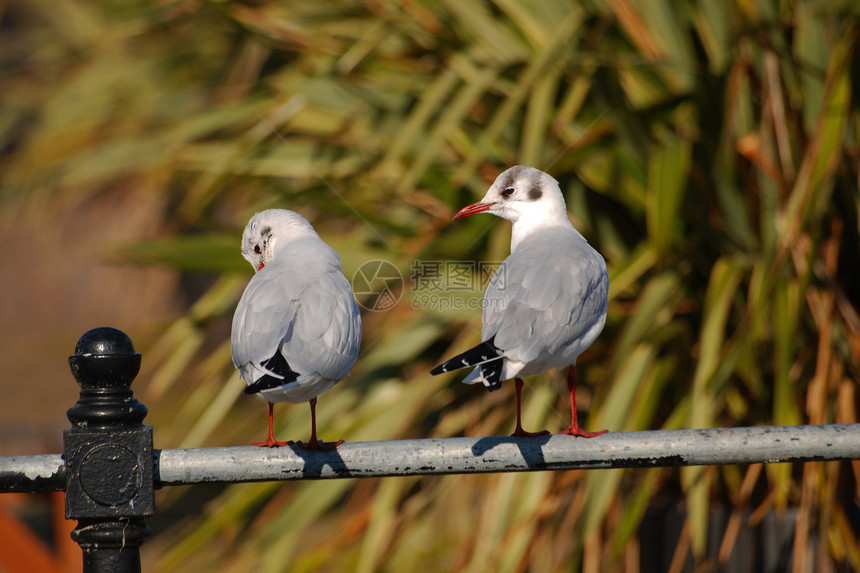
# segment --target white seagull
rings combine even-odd
[[[276,441],[273,434],[273,403],[287,401],[293,403],[310,401],[312,431],[309,443],[298,445],[318,449],[334,449],[343,442],[326,443],[317,439],[315,409],[318,395],[333,386],[348,375],[357,358],[361,336],[361,318],[350,284],[343,274],[341,260],[337,253],[323,241],[304,217],[289,210],[271,209],[253,215],[244,231],[241,252],[256,271],[247,286],[233,316],[231,349],[234,363],[247,385],[245,393],[254,394],[267,402],[269,407],[269,431],[268,440],[251,445],[274,447],[293,443]]]
[[[523,430],[521,422],[521,403],[522,377],[567,366],[572,422],[560,433],[592,438],[605,432],[588,433],[578,425],[575,400],[576,373],[575,364],[577,357],[591,345],[603,329],[606,317],[609,281],[604,259],[569,222],[564,199],[557,181],[549,175],[532,167],[514,166],[499,175],[481,201],[461,209],[452,219],[457,219],[480,213],[487,212],[512,222],[511,253],[497,269],[484,295],[481,344],[441,364],[430,372],[434,375],[470,366],[476,367],[462,382],[467,383],[483,383],[490,392],[499,389],[502,381],[515,377],[517,420],[514,436],[544,436],[548,431],[533,433]]]

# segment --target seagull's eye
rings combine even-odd
[[[261,248],[259,245],[255,245],[254,248],[255,255],[256,254],[261,254],[262,249]]]
[[[503,197],[507,198],[511,196],[514,192],[516,190],[512,187],[509,187],[504,189],[501,193]]]

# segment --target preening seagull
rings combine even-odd
[[[521,393],[524,376],[540,373],[552,368],[569,367],[567,380],[571,407],[571,424],[560,433],[592,438],[605,432],[588,433],[578,425],[575,400],[576,358],[591,345],[603,329],[607,312],[609,281],[604,259],[569,222],[563,196],[556,180],[539,169],[518,165],[501,173],[480,202],[467,206],[455,214],[454,219],[487,212],[512,222],[511,254],[502,263],[491,280],[484,297],[481,344],[442,363],[430,372],[434,375],[475,365],[474,370],[464,379],[464,383],[482,383],[491,391],[499,389],[503,380],[515,378],[517,420],[514,436],[546,435],[548,431],[534,433],[523,430],[521,420]]]
[[[327,444],[316,437],[316,410],[317,396],[347,376],[356,360],[361,340],[361,318],[350,284],[343,274],[341,260],[337,253],[323,241],[304,217],[289,210],[271,209],[255,214],[243,232],[241,252],[256,271],[243,294],[233,317],[231,349],[234,363],[247,385],[245,393],[256,395],[268,403],[269,439],[251,445],[275,447],[294,443],[276,441],[273,434],[273,406],[275,402],[310,402],[312,429],[311,438],[306,447],[321,449],[336,448],[342,441]]]

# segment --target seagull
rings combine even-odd
[[[576,358],[593,343],[604,327],[607,311],[609,281],[604,259],[569,222],[564,199],[557,181],[549,175],[532,167],[519,165],[509,168],[498,176],[481,201],[465,207],[454,215],[454,220],[480,213],[490,213],[512,222],[511,253],[499,267],[488,285],[483,302],[481,344],[442,363],[430,372],[434,375],[466,367],[476,367],[462,382],[471,384],[481,382],[490,391],[498,390],[504,380],[515,378],[517,422],[513,436],[541,436],[551,432],[527,432],[521,426],[521,405],[522,377],[568,366],[567,382],[571,408],[571,424],[560,433],[590,438],[607,432],[587,432],[578,425],[575,400]]]
[[[275,440],[273,433],[273,407],[275,402],[310,402],[312,430],[310,441],[300,446],[315,449],[334,449],[343,442],[327,443],[317,439],[316,422],[317,396],[346,377],[357,359],[361,336],[361,317],[349,282],[343,274],[341,260],[337,253],[322,240],[307,220],[297,213],[282,209],[269,209],[256,214],[250,220],[243,233],[241,253],[256,271],[237,305],[232,324],[232,355],[234,364],[247,384],[245,394],[254,394],[268,403],[268,439],[251,445],[274,447],[294,444]]]

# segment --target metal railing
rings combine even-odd
[[[134,398],[130,386],[139,369],[141,357],[125,334],[113,328],[98,328],[83,335],[69,360],[73,374],[81,386],[80,400],[67,412],[73,428],[64,432],[64,454],[0,457],[0,492],[65,491],[66,518],[79,520],[71,536],[82,548],[85,572],[140,572],[140,545],[151,532],[144,520],[155,514],[154,490],[160,487],[174,485],[294,480],[643,467],[850,460],[860,459],[860,424],[626,432],[612,432],[587,440],[558,435],[537,437],[496,437],[401,440],[374,442],[348,442],[331,451],[306,450],[298,447],[262,448],[250,446],[161,450],[153,449],[152,428],[142,424],[148,410]]]

